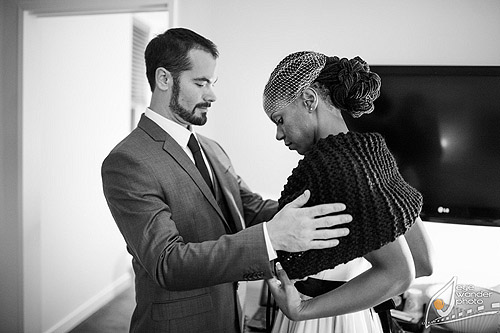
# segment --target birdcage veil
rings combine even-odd
[[[326,63],[327,56],[320,53],[309,51],[299,51],[291,54],[284,58],[277,66],[271,74],[268,82],[265,87],[263,97],[263,106],[266,113],[269,117],[278,110],[287,106],[291,103],[309,86],[310,86],[319,75]]]

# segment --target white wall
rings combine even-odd
[[[209,123],[201,130],[221,141],[232,157],[237,169],[253,187],[271,195],[278,195],[289,171],[296,163],[297,157],[274,139],[275,127],[265,116],[261,105],[263,88],[272,70],[283,57],[294,51],[311,49],[330,55],[349,57],[359,55],[370,64],[395,64],[500,65],[500,47],[496,37],[500,32],[500,2],[493,0],[442,0],[438,1],[378,0],[331,1],[267,0],[244,1],[222,0],[184,0],[178,2],[178,25],[190,28],[213,40],[218,46],[221,55],[218,64],[217,100],[209,114]]]
[[[213,40],[218,46],[221,54],[218,64],[217,101],[210,111],[208,124],[199,130],[220,141],[231,157],[237,171],[255,191],[277,198],[286,179],[299,157],[274,139],[275,127],[265,116],[261,104],[262,91],[271,71],[281,58],[294,51],[311,49],[330,55],[349,57],[359,55],[371,64],[450,65],[500,65],[500,45],[497,37],[500,33],[500,2],[496,0],[444,0],[436,1],[382,0],[326,1],[272,0],[239,1],[229,0],[178,0],[177,24],[192,29]],[[491,262],[500,262],[500,256],[496,242],[500,237],[500,228],[476,227],[427,223],[438,255],[436,279],[447,281],[453,273],[460,279],[475,279],[467,282],[490,286],[500,284],[500,266]],[[450,255],[450,247],[456,252]]]
[[[100,166],[106,155],[130,130],[130,105],[132,16],[128,14],[37,18],[26,13],[24,21],[23,151],[23,207],[25,232],[24,253],[25,284],[30,302],[24,306],[28,317],[26,331],[65,331],[130,284],[130,258],[125,248],[125,243],[112,218],[102,193]]]

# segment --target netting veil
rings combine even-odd
[[[263,97],[263,106],[266,113],[269,117],[278,110],[287,106],[295,100],[307,87],[311,85],[318,76],[326,63],[327,56],[320,53],[309,51],[300,51],[289,55],[280,62],[271,74],[268,82],[265,87]]]

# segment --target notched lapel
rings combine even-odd
[[[182,148],[170,135],[154,122],[143,114],[138,125],[143,130],[155,141],[164,141],[163,150],[171,156],[186,172],[196,184],[207,199],[223,220],[225,219],[210,189],[199,172],[195,165]]]
[[[239,187],[233,182],[228,181],[231,176],[227,175],[231,166],[229,163],[225,164],[217,157],[217,153],[212,149],[211,145],[207,144],[201,136],[200,142],[216,176],[218,180],[223,193],[225,197],[231,214],[236,225],[237,231],[239,231],[245,228],[243,219],[240,209],[236,203],[235,198],[239,196]]]
[[[166,134],[166,138],[163,147],[164,151],[171,155],[177,162],[189,175],[199,188],[207,199],[211,204],[217,211],[223,219],[223,216],[210,189],[199,172],[192,160],[187,156],[185,152],[178,144],[170,135]]]

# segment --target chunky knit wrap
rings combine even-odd
[[[304,157],[290,175],[279,200],[280,209],[308,189],[312,192],[307,206],[328,203],[341,202],[347,205],[346,213],[353,215],[353,221],[347,225],[350,231],[349,235],[341,238],[338,246],[332,248],[293,253],[278,251],[278,259],[290,278],[295,279],[315,274],[323,270],[333,268],[339,264],[344,263],[378,249],[405,233],[411,226],[419,215],[422,205],[422,194],[405,182],[397,168],[396,161],[388,149],[382,136],[377,133],[363,133],[350,132],[330,136],[320,140]]]

